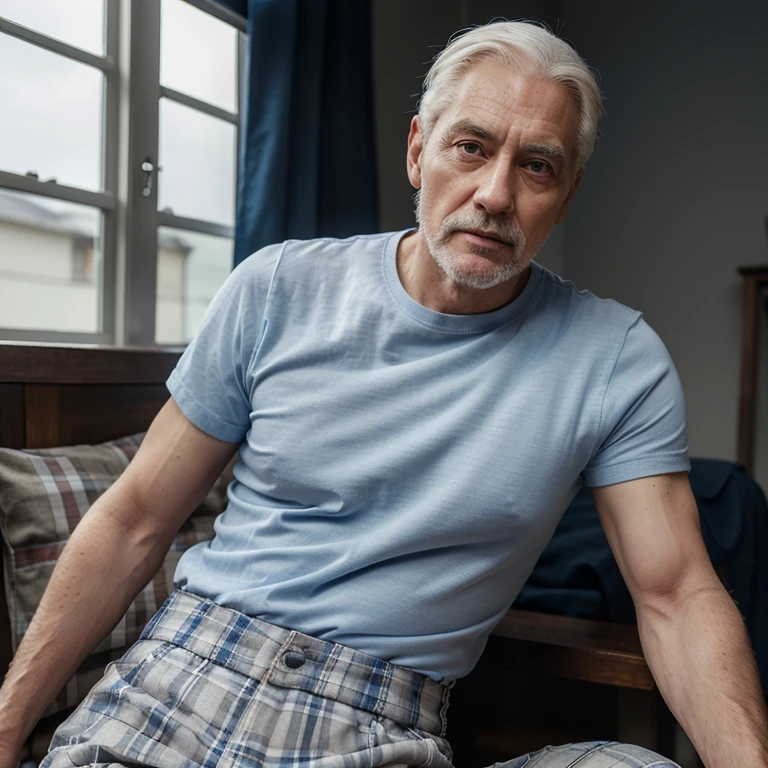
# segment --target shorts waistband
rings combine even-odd
[[[339,644],[322,640],[245,615],[188,592],[176,590],[146,626],[141,638],[165,641],[252,678],[280,687],[298,689],[346,704],[392,720],[404,726],[418,729],[444,737],[450,685],[441,684],[424,675]]]

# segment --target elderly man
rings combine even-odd
[[[443,737],[450,682],[472,669],[492,628],[510,605],[581,482],[591,486],[607,535],[634,598],[647,659],[666,699],[709,767],[768,766],[765,710],[741,618],[710,567],[688,483],[684,408],[679,381],[662,344],[635,311],[576,289],[531,261],[555,223],[564,220],[593,144],[601,100],[592,75],[570,47],[534,24],[500,23],[475,30],[453,41],[437,59],[426,81],[420,112],[412,121],[407,156],[408,177],[419,192],[417,231],[340,240],[290,242],[264,249],[234,271],[168,383],[172,398],[154,422],[136,459],[116,485],[95,504],[66,549],[2,692],[0,738],[7,767],[41,710],[156,569],[173,535],[239,446],[228,508],[216,522],[216,539],[187,552],[178,567],[176,592],[149,624],[142,639],[116,664],[56,735],[45,765],[263,766],[450,766],[450,749]],[[669,766],[663,758],[628,744],[596,743],[555,748],[510,762],[509,766]]]

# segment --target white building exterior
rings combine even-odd
[[[0,190],[0,328],[90,332],[98,331],[99,318],[100,250],[98,246],[99,214],[84,209],[82,214],[72,206],[58,210],[29,196]],[[197,236],[165,229],[159,232],[157,282],[156,339],[158,343],[178,344],[186,342],[194,335],[207,305],[231,269],[231,243],[221,238],[207,238],[217,242],[209,243]]]

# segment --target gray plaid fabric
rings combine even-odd
[[[70,768],[74,766],[155,766],[159,768],[239,768],[375,768],[379,766],[424,766],[451,768],[451,750],[444,738],[449,686],[443,686],[422,675],[337,644],[326,642],[252,618],[188,593],[176,591],[147,626],[139,641],[118,661],[109,665],[103,679],[56,733],[42,768]],[[545,750],[504,764],[511,768],[565,768],[578,762],[579,768],[630,768],[674,766],[647,751],[602,743]]]
[[[108,667],[105,676],[57,732],[43,766],[146,765],[168,768],[243,766],[315,766],[325,768],[419,764],[450,767],[450,751],[444,735],[449,688],[416,673],[337,644],[326,642],[240,614],[188,593],[174,592],[124,657]]]
[[[503,763],[496,764],[495,768],[680,768],[677,764],[670,761],[654,752],[638,746],[613,742],[590,742],[554,747],[549,747],[528,755]]]

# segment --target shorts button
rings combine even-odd
[[[291,669],[297,669],[303,666],[306,660],[304,653],[297,651],[288,651],[283,656],[283,661],[286,666]]]

